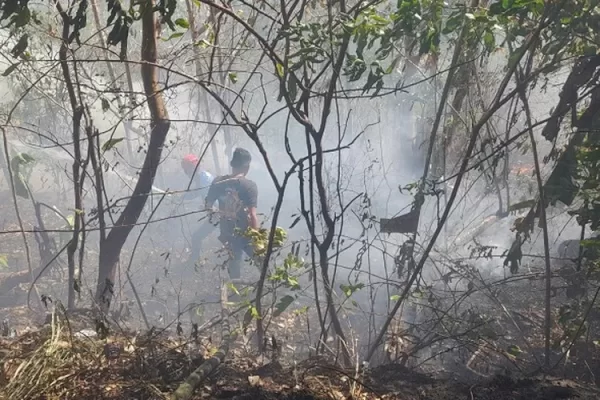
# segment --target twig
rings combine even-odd
[[[216,354],[204,362],[195,370],[189,376],[176,390],[171,397],[172,400],[188,400],[192,398],[194,390],[211,374],[215,371],[218,366],[224,361],[228,353],[231,344],[236,336],[235,332],[231,332],[229,320],[229,314],[226,306],[227,302],[227,286],[224,280],[221,284],[221,300],[222,328],[222,340],[221,345]]]

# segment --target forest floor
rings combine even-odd
[[[167,289],[178,282],[165,278],[163,249],[146,244],[143,248],[144,261],[139,263],[139,287],[143,288],[142,299],[149,315],[158,314],[170,327],[171,337],[161,332],[149,338],[123,328],[106,341],[79,335],[83,328],[93,328],[92,324],[43,325],[41,320],[33,321],[31,313],[24,304],[29,286],[27,282],[0,295],[0,320],[8,319],[19,335],[13,338],[0,337],[0,399],[29,399],[36,400],[65,399],[150,400],[166,399],[188,375],[216,350],[221,336],[218,325],[213,332],[204,332],[198,340],[176,336],[173,316],[163,315],[162,305],[157,313],[145,303],[162,296],[166,299],[175,298]],[[224,363],[197,388],[194,399],[279,399],[370,400],[375,399],[430,400],[505,400],[600,399],[600,389],[589,382],[600,375],[600,362],[574,366],[556,372],[556,377],[497,376],[486,379],[468,379],[446,370],[411,370],[396,364],[381,366],[361,371],[340,368],[330,359],[310,357],[294,349],[302,345],[295,342],[307,328],[286,313],[282,316],[292,320],[284,326],[286,331],[274,333],[282,341],[283,355],[276,359],[254,356],[240,338],[232,347]],[[27,270],[21,236],[17,233],[3,236],[0,252],[8,265],[0,265],[0,284],[17,271]],[[188,294],[192,298],[215,295],[218,279],[210,281],[207,268],[194,275],[182,275],[180,279],[186,285],[207,292]],[[50,270],[40,281],[38,289],[56,299],[64,298],[64,267]],[[0,229],[17,231],[9,202],[0,204]],[[527,291],[520,290],[522,303],[517,308],[523,314],[540,298],[530,282]],[[32,239],[30,244],[34,265],[38,263],[35,243]],[[32,215],[24,213],[28,221],[34,220]],[[273,323],[270,332],[275,332],[277,324]],[[58,222],[50,228],[61,228]],[[25,227],[30,230],[34,225],[30,223]],[[37,302],[34,292],[31,303]],[[541,322],[531,317],[537,325]]]
[[[0,399],[104,399],[111,400],[150,399],[166,399],[188,375],[206,359],[212,356],[219,344],[206,337],[193,340],[188,337],[170,337],[163,333],[141,335],[133,333],[122,333],[100,340],[93,334],[82,335],[79,324],[56,321],[15,337],[0,339],[0,354],[2,369],[0,376]],[[596,386],[572,380],[553,377],[520,377],[496,376],[490,379],[468,380],[460,379],[448,372],[432,372],[414,371],[396,364],[381,366],[361,371],[340,368],[328,359],[314,357],[299,361],[258,357],[244,350],[238,341],[231,349],[226,360],[197,390],[194,399],[280,399],[373,400],[377,399],[420,400],[460,400],[509,400],[600,399],[600,391]]]

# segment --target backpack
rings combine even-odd
[[[219,197],[220,220],[221,230],[224,234],[231,235],[233,234],[236,228],[246,229],[247,225],[247,214],[243,203],[240,198],[238,190],[237,179],[232,179],[224,188],[222,196]]]

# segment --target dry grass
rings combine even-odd
[[[108,346],[117,349],[117,357],[110,359],[106,357],[107,340],[96,340],[85,337],[78,337],[71,334],[68,320],[54,311],[51,324],[36,332],[30,333],[9,344],[8,351],[4,350],[2,375],[4,385],[0,390],[0,399],[69,399],[102,398],[121,399],[130,398],[131,393],[145,392],[155,398],[164,398],[162,392],[148,380],[129,378],[123,372],[135,357],[133,347],[120,345]]]

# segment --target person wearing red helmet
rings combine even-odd
[[[186,193],[184,197],[186,200],[196,198],[200,196],[204,198],[214,178],[209,172],[198,168],[199,160],[194,154],[189,154],[184,157],[181,162],[182,168],[188,177],[193,180],[190,190]]]
[[[190,188],[183,196],[183,200],[192,200],[198,198],[205,198],[212,183],[214,178],[209,172],[199,168],[199,160],[194,154],[189,154],[182,158],[181,164],[182,168],[186,174],[192,181]],[[199,259],[203,240],[217,228],[208,219],[193,232],[191,240],[191,252],[190,259],[195,262]]]

